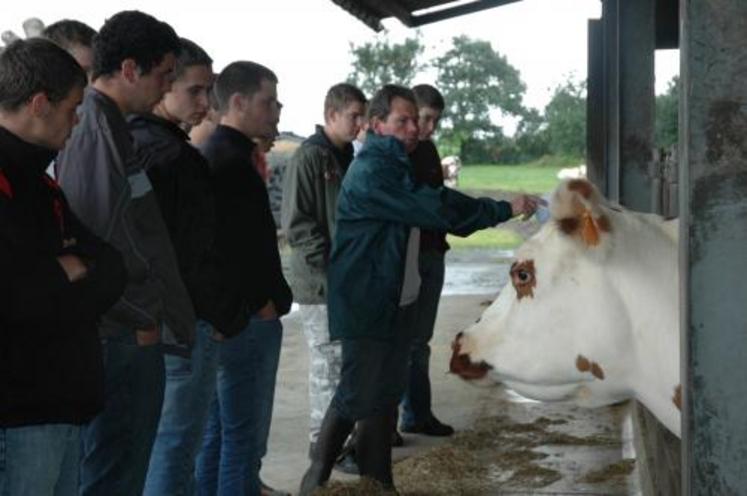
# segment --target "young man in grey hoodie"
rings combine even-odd
[[[124,11],[108,19],[94,40],[94,59],[91,82],[79,111],[80,123],[58,157],[56,167],[58,179],[69,199],[72,209],[93,232],[116,247],[123,255],[128,271],[128,279],[123,298],[101,319],[100,332],[106,360],[105,409],[84,429],[81,469],[81,494],[141,494],[162,405],[164,382],[163,348],[187,353],[194,335],[195,319],[189,296],[182,282],[169,236],[149,180],[134,149],[125,118],[126,114],[149,111],[169,89],[176,56],[180,49],[179,38],[170,26],[146,14],[135,11]]]

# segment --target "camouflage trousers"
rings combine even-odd
[[[334,395],[340,379],[342,360],[341,342],[330,342],[327,312],[327,305],[300,305],[300,312],[304,333],[309,349],[309,381],[310,427],[309,434],[310,442],[316,442],[324,415]]]

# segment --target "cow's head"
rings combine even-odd
[[[614,261],[616,218],[620,213],[610,208],[589,181],[581,179],[564,181],[554,193],[551,203],[552,220],[520,248],[510,270],[510,283],[476,323],[458,336],[453,343],[451,371],[473,382],[501,381],[525,396],[541,400],[575,399],[590,405],[611,402],[626,396],[625,369],[633,365],[622,358],[629,355],[632,340],[627,308],[619,293],[623,290],[604,268]]]

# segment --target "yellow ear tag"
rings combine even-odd
[[[599,228],[590,211],[587,209],[581,214],[582,226],[581,234],[585,243],[590,246],[596,246],[599,244],[600,240]]]

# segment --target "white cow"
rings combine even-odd
[[[554,193],[550,208],[552,219],[533,237],[520,247],[511,269],[511,281],[477,322],[454,340],[451,370],[466,379],[480,383],[500,381],[526,397],[546,401],[571,399],[582,406],[601,406],[632,398],[640,399],[673,434],[680,435],[679,331],[677,222],[664,220],[658,216],[631,212],[607,203],[589,182],[583,179],[564,181]]]

